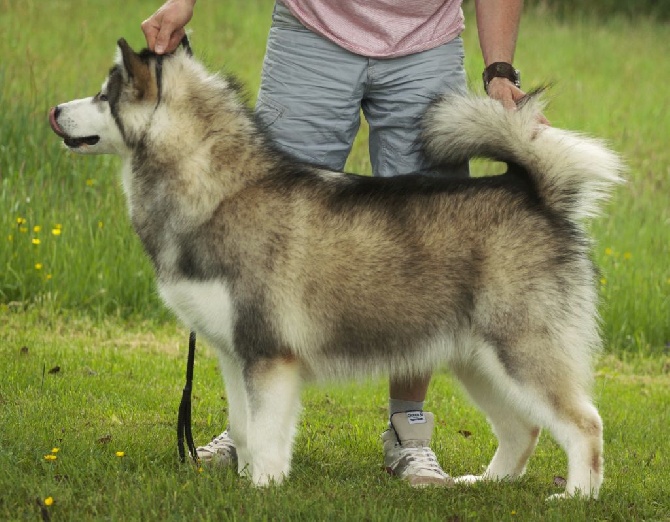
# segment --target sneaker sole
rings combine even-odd
[[[444,478],[438,477],[423,477],[419,476],[405,477],[401,477],[394,472],[392,468],[386,467],[386,472],[390,475],[403,481],[408,483],[412,487],[418,488],[431,487],[438,487],[451,488],[455,487],[455,482],[453,478],[449,476]]]

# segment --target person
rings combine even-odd
[[[274,7],[255,111],[279,147],[300,160],[338,171],[343,169],[359,126],[361,109],[369,125],[369,154],[374,176],[386,176],[416,173],[436,175],[421,150],[418,138],[420,118],[432,100],[449,91],[466,92],[463,42],[460,35],[464,28],[461,0],[427,0],[419,3],[402,0],[351,0],[339,2],[324,0],[277,0]],[[414,486],[451,485],[454,481],[440,466],[430,445],[435,417],[423,408],[431,374],[407,379],[391,379],[389,385],[389,425],[382,437],[386,470]],[[512,111],[524,94],[519,85],[517,71],[512,67],[522,8],[522,0],[475,0],[479,40],[485,66],[483,77],[487,94]],[[178,46],[193,15],[195,0],[168,0],[141,25],[149,48],[159,54],[171,52]],[[227,430],[207,444],[196,449],[201,461],[232,465],[236,459],[234,443]],[[449,176],[468,176],[468,165],[454,165]]]

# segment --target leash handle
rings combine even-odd
[[[186,384],[183,390],[178,414],[177,441],[179,457],[181,462],[185,462],[186,458],[184,444],[185,439],[193,462],[198,464],[198,459],[196,450],[192,435],[191,424],[191,397],[193,376],[194,362],[196,343],[196,335],[195,331],[191,331],[189,337],[189,345],[187,361],[186,378]]]

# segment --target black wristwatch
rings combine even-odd
[[[494,62],[484,69],[482,76],[485,91],[487,91],[489,82],[496,77],[501,77],[510,80],[518,89],[521,86],[519,70],[515,69],[510,63],[504,62]]]

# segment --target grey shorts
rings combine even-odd
[[[418,140],[420,119],[430,102],[440,95],[450,91],[466,92],[463,43],[460,37],[436,48],[411,55],[388,59],[374,59],[354,54],[305,28],[283,5],[276,4],[262,69],[261,82],[255,111],[280,148],[298,159],[334,170],[343,169],[359,127],[361,109],[369,125],[369,151],[373,174],[378,177],[414,173],[434,174],[421,152]],[[468,176],[467,164],[453,167],[452,176]]]

